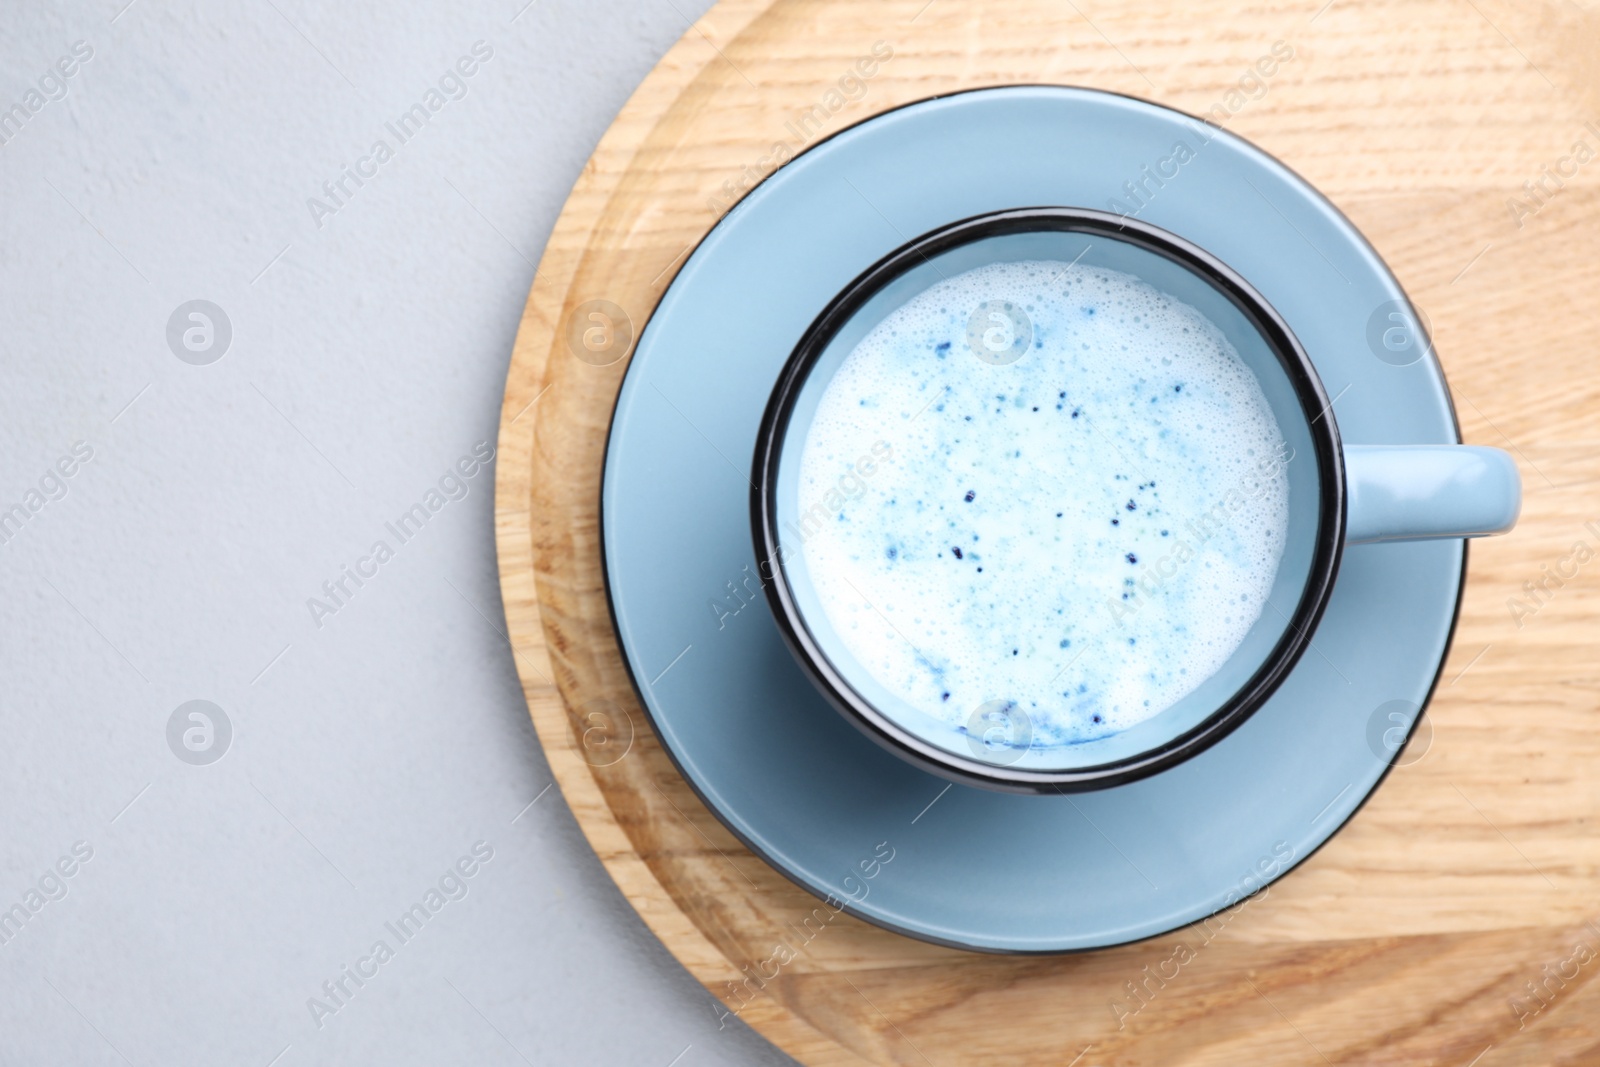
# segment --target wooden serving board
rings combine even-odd
[[[604,441],[628,348],[580,360],[567,338],[586,301],[609,300],[626,311],[635,338],[688,252],[732,201],[789,154],[869,115],[942,92],[1014,82],[1102,87],[1211,117],[1282,159],[1322,190],[1366,233],[1431,320],[1468,441],[1509,447],[1519,458],[1527,496],[1514,535],[1475,544],[1456,642],[1429,714],[1435,736],[1422,759],[1396,770],[1334,841],[1211,934],[1196,926],[1134,946],[1060,958],[1002,958],[933,947],[838,916],[738,1014],[804,1064],[1533,1064],[1600,1063],[1600,672],[1599,521],[1600,171],[1600,139],[1600,11],[1575,4],[1473,0],[1168,2],[1119,0],[726,0],[684,34],[617,117],[576,185],[548,244],[522,319],[504,396],[496,518],[504,604],[527,702],[558,781],[594,848],[643,919],[706,986],[734,1008],[733,988],[817,902],[746,851],[701,805],[662,751],[632,693],[603,593],[597,513]],[[1294,52],[1268,76],[1250,71],[1281,41]]]

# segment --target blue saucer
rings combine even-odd
[[[1226,908],[1303,860],[1351,816],[1387,772],[1391,752],[1371,740],[1379,711],[1402,706],[1408,730],[1435,683],[1453,628],[1466,558],[1462,540],[1348,547],[1334,594],[1309,650],[1273,698],[1232,735],[1190,761],[1134,784],[1068,797],[1015,796],[947,783],[881,750],[825,703],[786,651],[759,584],[750,530],[751,463],[758,424],[781,367],[812,318],[857,274],[908,239],[965,216],[1026,205],[1077,205],[1105,210],[1113,197],[1144,219],[1201,245],[1245,276],[1288,321],[1323,377],[1346,444],[1452,443],[1459,440],[1444,378],[1431,354],[1401,367],[1368,345],[1368,324],[1404,295],[1379,258],[1344,217],[1287,168],[1239,139],[1152,104],[1085,90],[1029,87],[977,91],[919,103],[881,115],[823,142],[771,176],[720,222],[684,265],[642,334],[614,412],[602,497],[602,531],[610,596],[626,658],[659,738],[706,805],[750,848],[799,885],[869,921],[925,940],[988,952],[1053,952],[1109,946],[1160,934]],[[1124,184],[1174,170],[1132,204]],[[1179,140],[1193,157],[1173,162]]]

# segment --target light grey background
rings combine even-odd
[[[604,874],[550,782],[503,635],[492,538],[492,467],[472,478],[403,545],[387,528],[479,442],[493,444],[509,350],[543,241],[592,147],[642,76],[709,3],[570,0],[370,3],[11,0],[0,23],[0,110],[21,102],[81,40],[94,52],[0,147],[0,284],[4,311],[0,507],[28,513],[0,548],[0,731],[0,914],[18,904],[28,918],[0,946],[0,1064],[614,1064],[789,1063],[737,1021],[719,1031],[717,1005],[651,936]],[[230,348],[208,366],[181,361],[167,345],[168,316],[195,298],[215,302],[232,325]],[[209,766],[182,761],[168,744],[168,717],[194,699],[213,701],[233,725],[230,747]],[[405,945],[386,928],[480,841],[494,854]],[[386,129],[480,40],[494,53],[406,144]],[[382,938],[395,954],[318,1025],[307,1002]],[[395,554],[338,606],[321,591],[381,539]],[[383,138],[395,153],[337,205],[322,190]],[[68,879],[48,872],[80,842],[93,853]],[[66,479],[50,474],[80,441],[94,453]],[[308,197],[337,208],[317,224]],[[339,609],[314,621],[310,597]]]

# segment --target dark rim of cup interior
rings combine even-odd
[[[1271,696],[1300,659],[1325,608],[1338,571],[1345,528],[1345,484],[1340,441],[1325,392],[1313,365],[1283,319],[1244,279],[1209,253],[1169,232],[1131,218],[1087,209],[1037,206],[992,213],[961,220],[916,238],[879,260],[843,289],[808,328],[784,367],[761,421],[754,458],[752,520],[759,567],[779,629],[799,664],[831,704],[875,742],[928,771],[954,781],[1003,791],[1042,794],[1077,792],[1110,787],[1146,777],[1197,755],[1237,728]],[[1061,771],[1040,771],[997,765],[953,753],[929,743],[890,719],[859,694],[829,660],[801,617],[778,552],[776,489],[780,453],[793,408],[810,371],[836,334],[875,294],[907,270],[953,248],[995,236],[1036,231],[1062,231],[1104,235],[1152,251],[1200,275],[1226,296],[1264,337],[1288,375],[1309,426],[1319,472],[1320,512],[1316,545],[1304,590],[1279,642],[1255,674],[1200,724],[1163,744],[1118,761]]]

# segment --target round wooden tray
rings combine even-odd
[[[1225,6],[1212,0],[1187,3],[725,0],[687,31],[625,106],[577,183],[547,246],[521,322],[503,404],[495,517],[505,609],[526,699],[557,779],[596,852],[639,913],[691,972],[743,1019],[805,1064],[1555,1064],[1600,1059],[1600,865],[1595,573],[1600,573],[1600,447],[1584,424],[1600,413],[1594,370],[1600,283],[1600,16],[1571,6],[1471,0]],[[1283,159],[1326,193],[1370,238],[1431,320],[1468,440],[1514,449],[1526,484],[1524,519],[1513,536],[1476,544],[1456,643],[1428,716],[1432,731],[1334,841],[1264,894],[1217,922],[1118,949],[1060,958],[999,958],[928,946],[840,915],[769,978],[774,950],[818,903],[746,851],[701,805],[661,749],[629,685],[603,591],[597,511],[606,430],[631,344],[687,254],[738,196],[803,147],[874,113],[943,92],[1016,82],[1104,87],[1210,117]],[[622,329],[580,342],[596,300],[622,309]],[[1256,68],[1283,41],[1293,58]]]

